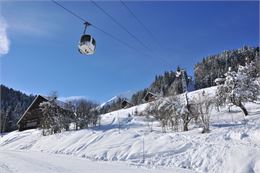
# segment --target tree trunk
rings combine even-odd
[[[206,133],[210,132],[209,127],[208,125],[204,125],[202,132],[202,133]]]
[[[183,120],[183,131],[188,131],[189,118],[189,114],[185,114]]]
[[[188,131],[188,123],[184,123],[183,131]]]
[[[248,112],[244,105],[240,102],[238,106],[240,107],[246,117],[248,114]]]

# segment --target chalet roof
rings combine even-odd
[[[36,97],[30,105],[26,110],[18,121],[17,123],[18,125],[23,118],[24,118],[27,113],[34,105],[35,104],[38,102],[36,101],[40,99],[44,101],[49,101],[50,99],[50,97],[43,96],[41,95],[37,95]],[[57,100],[56,101],[57,105],[62,108],[64,108],[65,103],[61,101]]]
[[[131,102],[126,99],[125,99],[121,102],[124,103],[125,102],[129,104],[133,104]]]
[[[126,102],[132,104],[129,100],[125,99],[121,102]]]
[[[19,124],[22,119],[23,119],[26,114],[33,106],[36,102],[37,100],[41,99],[47,101],[49,100],[44,97],[40,95],[37,95],[36,97],[30,105],[26,110],[18,121],[17,124]]]
[[[155,96],[159,96],[159,95],[149,91],[145,94],[144,98],[148,96],[146,95],[150,95],[148,94]]]
[[[126,108],[130,106],[130,107],[134,105],[129,101],[126,99],[124,99],[121,103],[121,107],[124,108]]]
[[[147,101],[147,99],[146,98],[150,96],[148,95],[155,97],[159,97],[161,96],[152,92],[148,91],[143,98],[143,101]]]

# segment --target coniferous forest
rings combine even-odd
[[[1,116],[0,116],[2,124],[5,124],[4,127],[3,131],[11,131],[17,129],[16,123],[31,103],[35,97],[36,96],[31,95],[27,95],[19,91],[7,87],[3,85],[1,85]]]

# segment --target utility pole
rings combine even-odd
[[[144,139],[145,133],[143,136],[143,143],[142,141],[143,147],[143,159],[142,161],[144,164],[145,160],[145,146]]]
[[[117,117],[118,125],[119,135],[120,133],[120,126],[119,113],[117,113]]]

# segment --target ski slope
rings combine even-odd
[[[213,110],[211,115],[211,132],[207,134],[201,134],[201,129],[194,124],[190,125],[190,131],[186,132],[173,132],[169,129],[166,133],[162,133],[159,122],[152,122],[140,116],[133,116],[129,117],[129,115],[136,111],[140,112],[146,108],[147,104],[141,105],[127,109],[124,109],[102,115],[101,126],[93,128],[76,131],[71,131],[49,136],[42,136],[40,130],[29,130],[21,132],[15,131],[7,134],[0,138],[0,156],[1,160],[0,164],[5,165],[6,157],[2,156],[2,152],[9,152],[32,153],[43,154],[54,158],[53,154],[59,154],[57,157],[64,155],[86,161],[108,161],[107,164],[122,164],[125,169],[135,169],[144,172],[143,168],[151,171],[160,172],[162,168],[166,168],[171,172],[183,172],[238,173],[260,172],[260,103],[254,104],[246,104],[249,114],[246,118],[238,108],[232,107],[229,113],[226,108],[219,111]],[[201,90],[189,93],[189,97],[195,97]],[[204,89],[213,96],[215,88]],[[120,166],[113,170],[115,172],[122,172]],[[102,162],[90,162],[95,165]],[[151,131],[151,124],[153,124],[153,131]],[[104,172],[97,169],[97,172]]]
[[[160,168],[162,169],[148,169],[144,168],[138,169],[134,167],[130,167],[120,163],[95,162],[80,158],[64,155],[50,154],[46,153],[27,151],[29,152],[13,151],[4,151],[0,150],[0,172],[3,173],[82,173],[86,172],[91,173],[95,173],[99,172],[106,173],[113,173],[117,172],[124,173],[169,173],[174,170],[174,172],[179,173],[183,172],[183,170],[178,168],[172,169]],[[187,173],[191,173],[191,171],[184,171]]]

